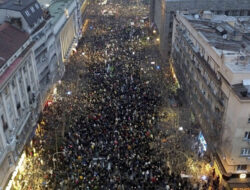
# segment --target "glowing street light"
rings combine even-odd
[[[153,34],[156,34],[156,30],[153,30]]]
[[[183,127],[181,127],[183,126],[179,127],[179,131],[183,131]]]
[[[160,38],[157,38],[156,41],[159,42],[160,42]]]
[[[246,174],[240,174],[239,178],[241,179],[245,179],[246,178]]]
[[[200,178],[204,181],[208,180],[207,179],[207,176],[204,175]]]

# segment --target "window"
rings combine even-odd
[[[23,68],[24,75],[26,72],[27,71],[25,65]]]
[[[247,165],[238,165],[237,167],[237,171],[247,170],[245,169],[247,169]]]
[[[170,21],[169,26],[170,29],[172,29],[173,25],[173,23],[174,22]]]
[[[5,122],[4,115],[1,115],[1,119],[3,126],[5,132],[8,128],[8,124]]]
[[[244,10],[240,10],[240,16],[245,16],[245,11]]]
[[[8,157],[8,161],[10,166],[13,164],[12,159],[10,154]]]
[[[7,85],[4,90],[4,93],[7,98],[9,94],[9,87]]]
[[[168,33],[168,38],[171,38],[172,36],[172,31]]]
[[[30,14],[28,10],[26,10],[25,13],[27,16],[30,16]]]
[[[29,84],[27,87],[27,92],[30,92],[31,88]]]
[[[250,116],[248,119],[248,123],[250,123]]]
[[[250,148],[242,148],[241,151],[241,156],[250,156]]]
[[[30,8],[33,13],[35,12],[35,10],[33,6],[30,7]]]
[[[16,87],[16,83],[14,78],[12,81],[12,85],[13,89]]]
[[[250,140],[250,131],[249,131],[245,132],[244,140],[245,139],[246,140]]]
[[[36,9],[39,9],[39,5],[36,3],[35,5]]]

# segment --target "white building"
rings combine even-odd
[[[71,52],[73,47],[75,47],[78,42],[80,35],[79,31],[81,30],[81,26],[79,25],[79,21],[80,17],[78,15],[79,13],[77,9],[77,1],[73,0],[65,0],[61,1],[56,1],[52,3],[49,7],[49,11],[52,17],[52,28],[56,39],[57,51],[60,56],[59,61],[61,62],[65,62],[68,58]]]
[[[37,73],[34,56],[32,49],[33,44],[29,37],[28,33],[22,31],[6,23],[0,25],[0,187],[3,187],[12,171],[15,169],[15,165],[24,147],[34,128],[33,127],[36,123],[37,106],[38,106],[36,99],[38,94],[38,82]]]
[[[37,118],[42,109],[50,90],[56,82],[63,76],[65,68],[64,65],[67,61],[72,51],[77,45],[78,41],[81,36],[81,31],[88,0],[84,1],[80,0],[71,0],[49,1],[39,0],[44,3],[41,7],[37,0],[0,0],[0,189],[4,187],[11,174],[14,170],[24,146],[28,143],[36,127]]]
[[[58,59],[56,53],[55,43],[55,38],[51,29],[51,24],[48,17],[44,17],[44,13],[39,4],[36,0],[12,0],[8,1],[4,0],[0,5],[0,24],[4,22],[8,22],[25,31],[29,34],[31,39],[34,43],[33,47],[36,63],[40,88],[41,96],[40,95],[41,101],[46,94],[48,90],[54,82],[56,72],[57,62]]]

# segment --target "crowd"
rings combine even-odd
[[[138,189],[145,190],[162,189],[169,190],[208,189],[207,183],[193,186],[187,178],[181,178],[179,174],[170,170],[166,163],[166,154],[157,147],[159,145],[158,112],[162,102],[161,87],[156,82],[160,79],[142,77],[146,74],[152,72],[156,73],[162,68],[156,63],[152,63],[145,47],[145,43],[154,43],[154,37],[150,34],[145,22],[126,12],[125,5],[110,4],[109,0],[105,8],[110,14],[105,16],[101,10],[101,5],[95,4],[93,10],[86,35],[81,39],[77,52],[71,59],[62,82],[58,87],[59,94],[64,94],[62,98],[45,110],[44,115],[45,122],[44,127],[47,131],[51,130],[45,126],[54,126],[56,136],[58,131],[62,132],[60,144],[56,138],[56,152],[48,146],[55,143],[54,135],[43,135],[36,141],[35,146],[42,151],[44,159],[39,161],[38,167],[43,166],[47,171],[40,189],[55,189],[118,190]],[[32,150],[26,154],[32,156]],[[145,64],[151,66],[146,69]]]

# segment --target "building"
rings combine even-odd
[[[25,0],[27,1],[19,0],[12,0],[8,1],[4,0],[0,5],[0,24],[4,22],[8,22],[13,25],[14,25],[23,30],[29,34],[31,39],[34,43],[33,48],[38,73],[39,85],[40,94],[38,98],[42,101],[46,94],[48,90],[55,81],[54,79],[56,74],[57,64],[58,59],[56,53],[54,42],[55,42],[55,38],[51,29],[51,25],[49,17],[44,17],[44,12],[41,7],[39,3],[35,0]]]
[[[81,7],[88,1],[70,0],[51,1],[47,0],[39,0],[44,4],[40,5],[36,0],[0,0],[0,189],[5,187],[13,172],[12,178],[16,174],[19,163],[24,157],[20,156],[23,151],[24,147],[30,140],[34,132],[39,113],[41,112],[52,87],[63,76],[65,68],[64,65],[72,51],[77,45],[78,41],[81,36],[82,24],[86,9],[86,3],[81,13]],[[11,187],[10,182],[7,187]]]
[[[14,24],[21,29],[24,29],[27,33],[31,34],[36,32],[42,25],[40,24],[44,24],[43,15],[43,13],[39,4],[34,0],[24,0],[26,1],[18,0],[1,0],[0,3],[0,23],[6,22],[6,21],[11,23]]]
[[[83,26],[86,19],[86,11],[88,7],[89,3],[90,5],[90,0],[79,0],[80,8],[80,12],[81,22],[81,26]]]
[[[63,0],[61,1],[56,1],[50,5],[49,10],[50,13],[53,19],[52,18],[53,31],[56,40],[55,44],[57,45],[57,50],[59,54],[60,52],[60,62],[65,62],[69,56],[73,47],[74,43],[78,43],[78,35],[79,27],[77,17],[76,1],[72,0]]]
[[[58,1],[46,0],[39,0],[40,4],[35,0],[2,0],[0,7],[3,11],[0,11],[0,24],[6,21],[16,25],[21,29],[27,32],[35,43],[33,47],[38,74],[40,91],[40,96],[41,108],[47,99],[47,95],[53,85],[57,81],[62,77],[65,69],[64,65],[72,51],[77,45],[78,41],[81,36],[82,24],[85,18],[86,8],[89,3],[88,0],[62,0]]]
[[[150,5],[150,19],[152,24],[157,28],[160,35],[160,50],[163,58],[168,59],[171,51],[171,42],[173,22],[173,16],[176,11],[187,11],[185,10],[197,12],[205,10],[210,10],[217,14],[221,14],[232,15],[237,16],[250,15],[250,1],[248,0],[190,0],[151,0]]]
[[[177,77],[194,114],[199,122],[204,138],[207,143],[208,150],[211,154],[214,161],[214,167],[217,173],[221,178],[223,183],[229,184],[231,188],[249,188],[250,180],[250,16],[241,16],[237,17],[222,15],[215,15],[209,11],[205,11],[201,14],[177,13],[174,18],[172,44],[172,51],[173,65],[175,69]]]
[[[24,147],[34,128],[33,127],[36,122],[36,110],[38,103],[36,99],[38,94],[38,86],[39,88],[34,54],[32,50],[33,44],[29,37],[29,34],[8,23],[0,24],[0,187],[3,187],[6,183],[10,174],[14,171],[16,163]]]

